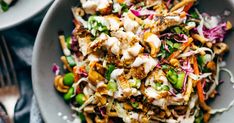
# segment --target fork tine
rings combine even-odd
[[[2,70],[2,66],[0,64],[0,88],[4,86],[3,74]],[[2,53],[1,48],[0,46],[0,55]],[[1,63],[1,62],[0,61],[0,63]]]
[[[10,72],[12,76],[12,79],[11,84],[16,85],[18,84],[17,79],[17,78],[14,66],[12,58],[7,44],[5,39],[3,35],[1,37],[4,48],[6,53],[6,57],[7,57],[10,69]]]
[[[6,74],[5,78],[6,76],[6,82],[3,77],[3,80],[2,82],[1,80],[1,85],[4,86],[8,85],[8,82],[10,82],[10,77],[8,73],[7,68],[6,62],[3,54],[4,54],[2,49],[2,45],[0,45],[0,55],[2,70],[3,76],[5,75],[3,74]]]
[[[3,77],[2,77],[3,79],[2,86],[8,86],[14,83],[12,83],[13,81],[11,80],[12,70],[11,65],[9,65],[9,68],[7,63],[11,64],[12,60],[9,59],[12,59],[8,57],[10,57],[8,48],[7,47],[5,40],[3,37],[4,36],[1,36],[0,47],[0,56],[1,60]]]
[[[0,73],[0,89],[3,85],[3,76],[1,70]],[[1,69],[1,68],[0,67],[0,69]]]

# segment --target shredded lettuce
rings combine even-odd
[[[204,39],[205,37],[203,32],[204,20],[202,16],[196,8],[195,11],[199,17],[200,18],[200,22],[198,28],[197,26],[197,30],[200,36],[202,36]]]
[[[118,116],[122,118],[124,122],[130,123],[131,121],[128,115],[127,116],[127,111],[123,109],[123,107],[118,103],[115,104],[115,109],[118,115]]]
[[[78,112],[81,112],[83,109],[85,107],[95,100],[95,95],[92,95],[89,99],[84,102],[79,108],[75,107],[72,106],[72,109]]]
[[[212,75],[212,73],[204,73],[200,75],[196,75],[192,73],[190,73],[189,76],[190,77],[194,80],[200,80],[207,77]]]
[[[215,55],[211,49],[206,47],[201,47],[196,50],[194,52],[193,50],[179,55],[178,57],[180,58],[185,57],[187,57],[192,55],[197,54],[203,51],[207,51],[210,52],[212,57],[210,58],[213,59],[214,59]]]

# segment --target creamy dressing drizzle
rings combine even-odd
[[[152,58],[153,57],[142,55],[140,56],[138,56],[135,60],[131,66],[134,67],[138,67],[142,65],[144,65],[144,72],[147,74],[148,73],[157,65],[158,61],[157,60]]]
[[[124,69],[114,69],[116,70],[112,71],[111,76],[111,78],[116,80],[118,76],[122,74],[124,71]]]
[[[160,48],[161,44],[161,41],[157,35],[153,34],[151,34],[146,40],[146,42],[150,43],[154,43],[153,44],[155,48]]]

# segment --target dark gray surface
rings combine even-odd
[[[60,63],[61,65],[59,58],[61,54],[61,50],[59,45],[57,31],[64,30],[67,34],[71,33],[72,29],[72,19],[71,7],[76,5],[78,0],[56,0],[45,17],[38,34],[33,55],[33,61],[32,72],[34,92],[35,92],[41,111],[45,121],[49,123],[62,123],[66,122],[62,120],[62,118],[57,116],[57,113],[60,112],[68,116],[71,116],[71,112],[70,108],[66,105],[61,96],[58,95],[53,86],[53,79],[54,75],[51,71],[51,67],[53,63]],[[234,4],[233,0],[202,0],[199,5],[200,10],[205,11],[212,15],[221,14],[226,9],[232,10],[234,13]],[[232,84],[230,84],[229,76],[225,74],[224,76],[222,73],[221,79],[225,81],[219,88],[220,92],[220,96],[217,97],[212,105],[214,107],[220,108],[221,107],[227,106],[234,97],[234,91],[232,88]],[[231,48],[231,52],[227,56],[227,67],[234,72],[234,64],[232,63],[234,60],[234,35],[232,31],[225,40]],[[216,115],[212,120],[211,118],[211,123],[217,123],[215,122],[226,123],[233,123],[234,109],[233,107],[232,109],[224,113]],[[233,12],[230,17],[226,18],[234,23],[234,17]]]

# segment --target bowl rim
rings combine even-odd
[[[37,34],[35,42],[34,47],[32,58],[32,66],[31,71],[33,72],[31,72],[33,88],[36,99],[38,103],[38,104],[41,114],[42,117],[45,122],[49,122],[48,121],[45,117],[44,115],[46,111],[42,107],[42,101],[44,100],[38,100],[39,96],[40,98],[39,89],[37,88],[38,82],[39,84],[38,79],[36,75],[38,74],[38,68],[37,70],[38,63],[38,59],[37,55],[38,56],[40,52],[39,53],[39,48],[40,48],[42,44],[41,42],[41,38],[43,34],[46,23],[48,23],[49,18],[51,14],[55,12],[54,9],[56,9],[57,5],[59,4],[61,0],[54,0],[54,1],[48,10],[42,22]]]
[[[31,19],[37,15],[50,5],[54,0],[48,0],[48,1],[45,5],[38,9],[38,11],[32,13],[27,16],[24,16],[26,17],[19,19],[21,20],[15,21],[11,22],[13,23],[8,23],[4,25],[0,26],[0,31],[3,31],[19,25],[25,22],[26,21]],[[16,5],[13,6],[16,6],[17,5],[17,2],[15,3]]]

